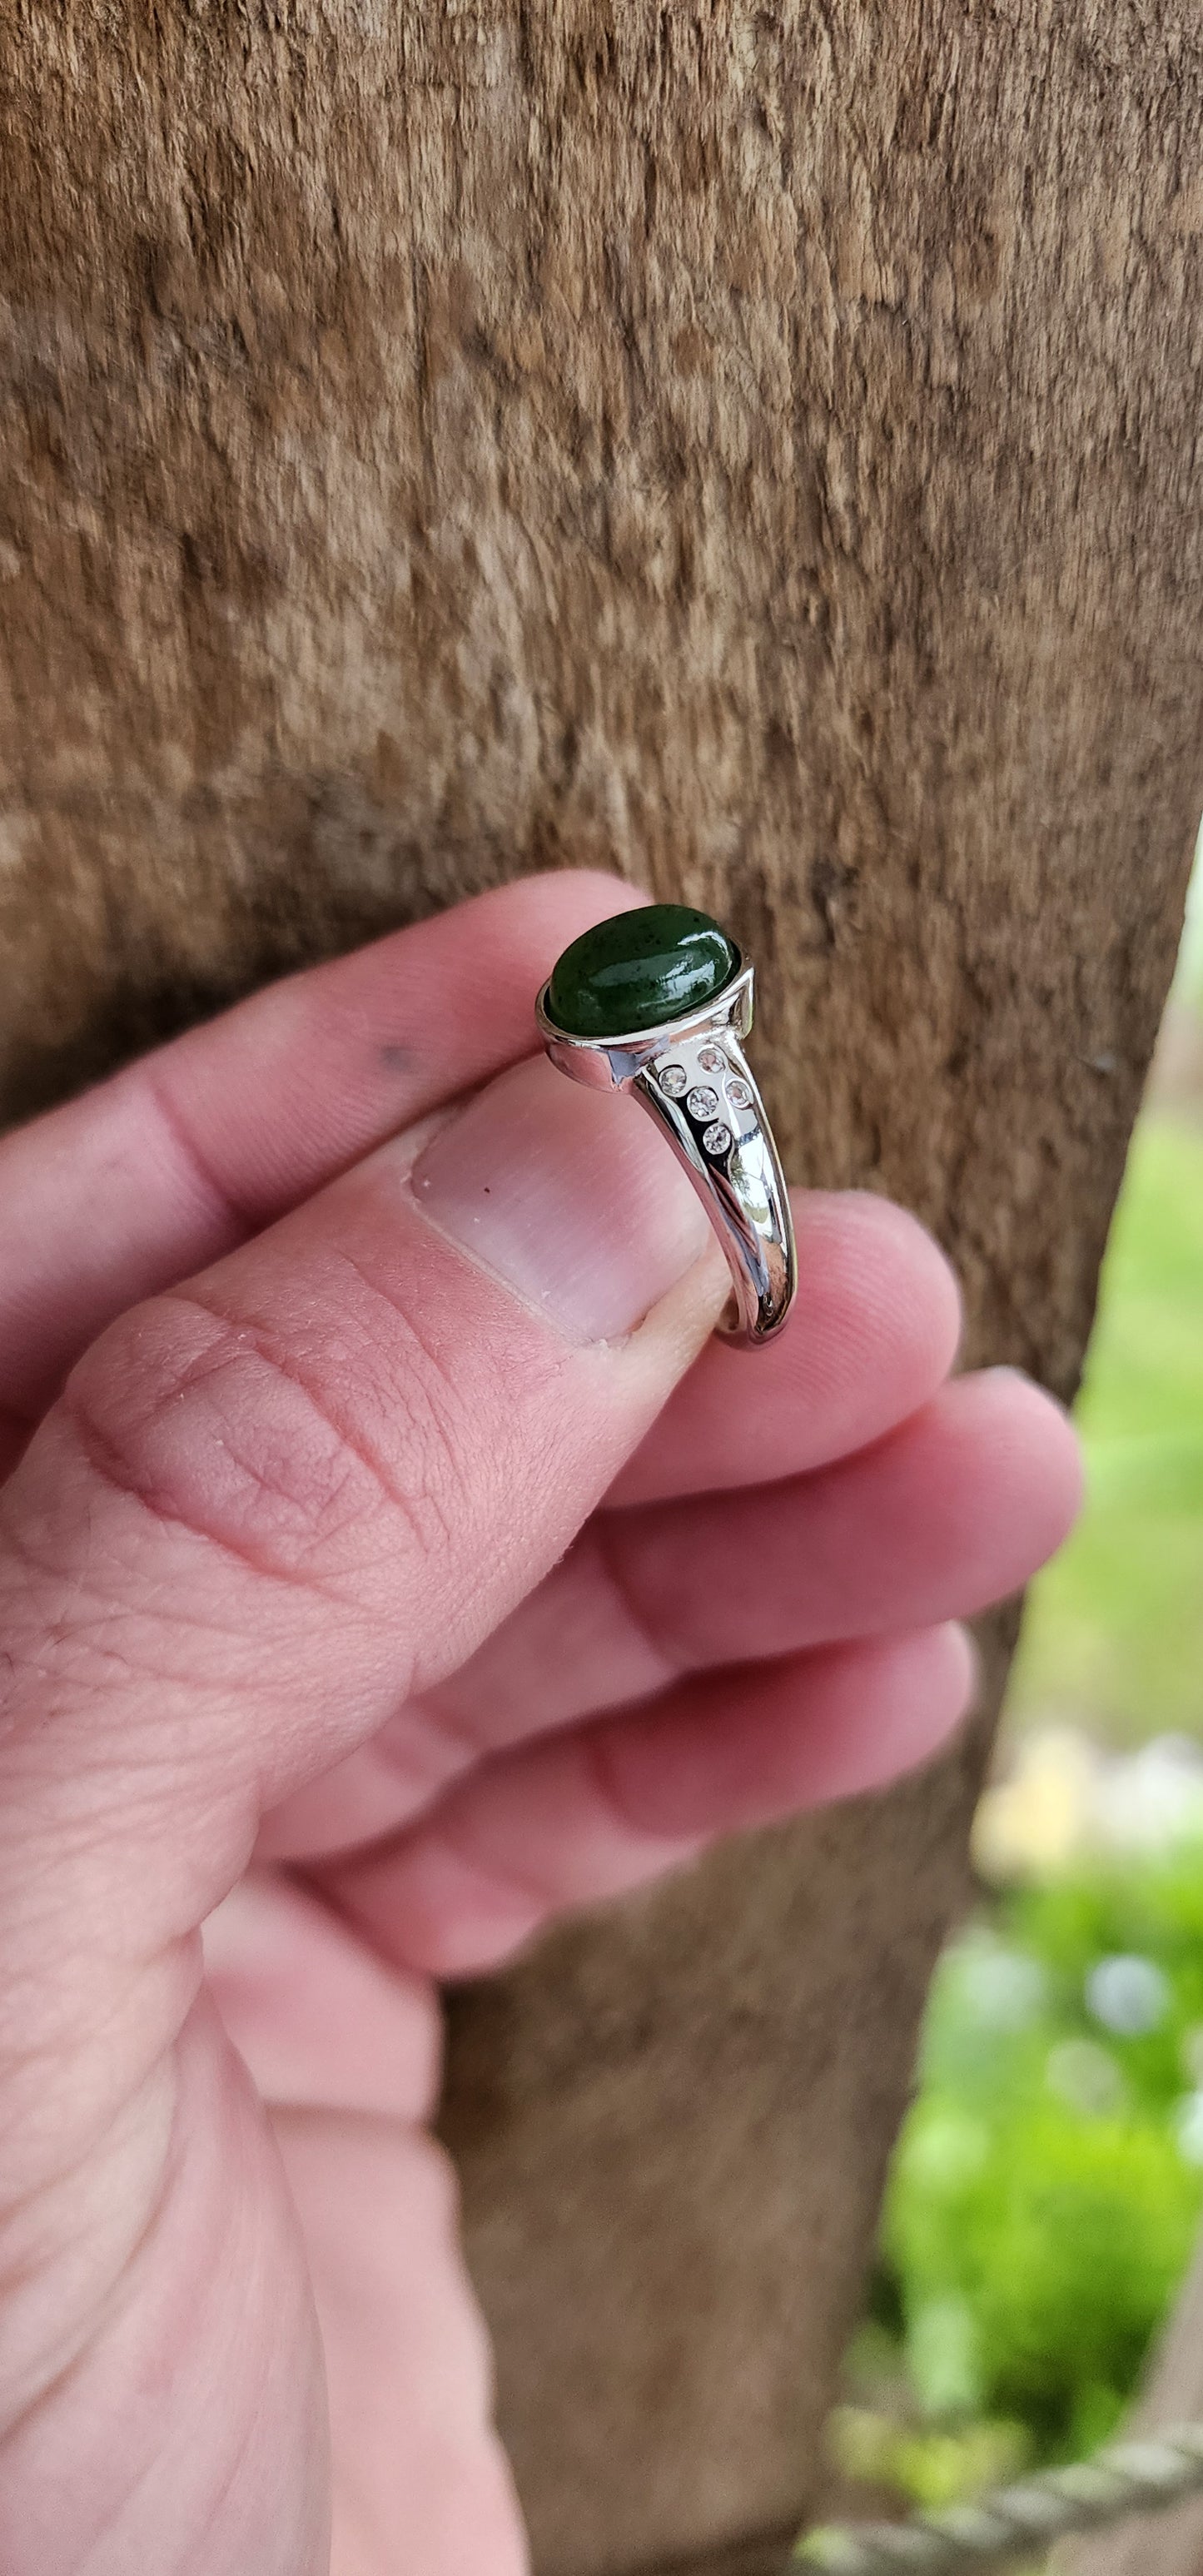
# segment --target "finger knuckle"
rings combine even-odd
[[[383,1501],[378,1478],[310,1387],[260,1335],[189,1298],[170,1295],[152,1301],[112,1326],[71,1375],[61,1404],[93,1474],[158,1520],[176,1524],[274,1573],[305,1572],[322,1560],[335,1564]]]

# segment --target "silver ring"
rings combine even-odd
[[[736,1301],[717,1329],[742,1348],[758,1348],[781,1332],[796,1290],[796,1252],[789,1196],[772,1132],[741,1043],[752,1026],[754,968],[709,917],[671,905],[630,911],[596,927],[566,950],[538,997],[535,1013],[548,1055],[561,1072],[591,1088],[629,1092],[658,1124],[703,1202],[728,1260]],[[646,965],[658,918],[665,923],[658,989],[670,997],[668,1014],[634,1029],[585,1031],[565,1025],[568,1019],[613,1017],[625,993],[640,998],[643,1019],[657,989],[657,974]],[[589,985],[588,960],[609,940],[610,989],[601,997]],[[641,953],[624,975],[622,951],[624,929]],[[673,936],[681,952],[681,972],[673,975]],[[563,994],[571,988],[576,1008],[565,1008]],[[721,975],[718,989],[696,994]],[[673,932],[682,921],[701,928]]]

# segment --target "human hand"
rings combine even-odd
[[[1076,1449],[1058,1408],[1009,1372],[947,1383],[959,1322],[951,1273],[912,1219],[866,1196],[799,1198],[799,1300],[791,1330],[753,1359],[709,1339],[727,1281],[701,1209],[649,1122],[529,1061],[531,997],[561,946],[626,897],[608,878],[532,879],[267,992],[0,1144],[0,1429],[10,1469],[0,1496],[0,2556],[7,2576],[311,2576],[435,2576],[518,2576],[524,2547],[505,2465],[491,2432],[485,2340],[456,2251],[453,2188],[425,2128],[438,2078],[434,1977],[488,1969],[554,1916],[685,1862],[716,1835],[885,1781],[933,1752],[967,1705],[972,1663],[956,1619],[1017,1588],[1064,1534],[1077,1500]]]

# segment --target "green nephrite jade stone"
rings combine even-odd
[[[594,926],[569,946],[554,967],[547,996],[547,1012],[558,1028],[579,1037],[606,1038],[637,1033],[703,1008],[731,979],[739,965],[738,951],[717,924],[705,914],[679,905],[661,905],[628,911]]]

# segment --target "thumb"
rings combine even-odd
[[[41,2040],[52,2026],[61,2073],[15,2046],[1,2108],[7,2189],[37,2189],[39,2154],[76,2158],[171,2038],[190,1997],[191,1932],[241,1874],[264,1809],[333,1763],[466,1657],[559,1557],[711,1330],[726,1278],[701,1205],[636,1107],[570,1086],[541,1060],[516,1067],[443,1123],[380,1149],[297,1211],[187,1285],[127,1313],[85,1355],[0,1497],[0,1956]],[[406,1773],[414,1812],[478,1751],[416,1714]]]

